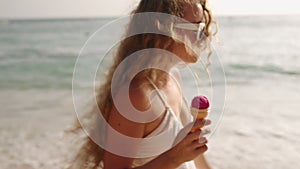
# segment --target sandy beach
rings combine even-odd
[[[246,169],[269,169],[292,168],[299,165],[300,151],[300,133],[297,129],[299,126],[300,115],[296,113],[300,108],[298,95],[300,88],[295,86],[294,90],[289,89],[285,90],[278,90],[278,86],[281,89],[288,87],[282,82],[274,86],[263,86],[261,85],[252,87],[248,86],[228,86],[225,111],[221,122],[217,130],[210,141],[209,148],[208,157],[212,164],[213,168],[219,169],[232,168],[237,169],[241,168]]]
[[[20,169],[55,168],[62,168],[65,160],[66,160],[64,154],[68,154],[68,142],[72,142],[65,137],[64,131],[71,123],[75,117],[75,114],[73,109],[72,98],[69,91],[38,91],[30,90],[28,91],[1,91],[1,114],[0,131],[1,135],[0,140],[0,145],[1,159],[0,157],[1,168],[6,169],[16,168]]]
[[[253,85],[249,86],[227,85],[227,97],[225,109],[223,117],[216,131],[209,141],[209,149],[207,153],[207,157],[214,169],[223,169],[227,168],[236,169],[264,169],[295,168],[287,166],[296,166],[300,164],[299,160],[300,156],[300,133],[297,129],[299,126],[300,115],[294,112],[300,109],[300,105],[298,104],[300,88],[295,86],[292,90],[277,90],[278,87],[285,88],[283,81],[275,86]],[[73,109],[71,92],[66,90],[32,91],[1,91],[1,116],[0,131],[1,135],[0,142],[1,145],[0,150],[1,156],[0,161],[2,169],[58,169],[62,168],[66,165],[66,161],[71,155],[75,147],[70,147],[72,141],[70,136],[64,134],[64,130],[68,128],[75,117],[75,113]]]

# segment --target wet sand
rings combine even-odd
[[[286,83],[279,83],[275,86],[263,85],[228,85],[227,88],[225,112],[221,121],[216,131],[209,141],[209,149],[206,153],[208,159],[214,169],[222,169],[226,168],[235,169],[268,169],[293,168],[300,165],[300,132],[296,129],[300,128],[300,115],[298,112],[300,108],[299,99],[300,88],[295,85],[286,86]],[[6,169],[55,169],[63,168],[75,147],[70,147],[72,141],[71,137],[64,135],[64,131],[73,121],[76,116],[73,107],[71,91],[67,90],[6,90],[1,92],[0,145],[0,160],[1,168]]]

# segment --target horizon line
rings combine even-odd
[[[108,19],[121,18],[127,16],[125,15],[109,15],[105,16],[105,15],[103,16],[61,16],[43,17],[0,17],[0,21],[9,21],[34,20],[68,20],[93,19]],[[226,17],[249,17],[268,16],[300,16],[300,13],[290,14],[282,14],[278,13],[280,14],[217,14],[213,16],[219,18]]]

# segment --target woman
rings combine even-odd
[[[173,169],[177,168],[186,169],[208,169],[210,168],[203,155],[207,148],[207,139],[204,137],[205,131],[199,129],[205,125],[209,124],[209,120],[204,120],[193,123],[187,109],[182,96],[179,74],[172,68],[181,61],[187,64],[196,62],[198,58],[196,53],[189,46],[175,38],[159,34],[146,33],[132,36],[125,39],[120,43],[114,62],[107,76],[107,80],[105,84],[99,88],[97,100],[98,106],[103,116],[112,128],[121,134],[134,138],[149,138],[147,137],[158,135],[168,128],[173,132],[172,145],[159,154],[150,157],[126,156],[115,154],[99,146],[88,137],[76,157],[73,164],[70,168],[86,168],[123,169],[127,168],[148,169]],[[176,31],[180,35],[184,35],[193,43],[201,39],[200,34],[204,34],[207,38],[211,37],[210,29],[212,20],[210,11],[207,9],[205,0],[142,0],[132,14],[137,14],[145,12],[158,12],[173,15],[184,19],[197,27],[194,31],[183,24],[173,24],[163,23],[172,30]],[[130,56],[135,58],[135,53],[144,49],[144,53],[140,53],[147,59],[134,59],[131,65],[122,65],[121,63]],[[104,133],[98,133],[99,137],[103,136],[111,147],[118,146],[115,140],[110,137],[110,132]],[[128,117],[135,113],[138,117],[139,112],[147,112],[151,120],[139,119],[135,120]],[[164,67],[164,70],[153,68],[148,68],[133,74],[141,67],[150,64],[158,64]],[[132,154],[138,154],[144,150],[140,150],[139,146],[127,145],[126,149]],[[160,55],[170,55],[163,57],[155,58],[156,52],[145,50],[150,48],[165,50]],[[137,24],[134,18],[134,16],[128,26],[127,34],[134,30]],[[130,102],[137,112],[128,111],[123,113],[124,107],[128,106],[126,100]],[[153,24],[159,31],[159,25],[149,19],[150,24]],[[117,69],[121,70],[122,75],[118,76],[116,72]],[[114,83],[114,76],[117,76],[118,82]],[[161,140],[162,144],[171,140]],[[128,88],[123,86],[128,82]],[[127,91],[129,97],[124,97]],[[207,27],[202,27],[204,22]],[[151,151],[147,148],[146,152]]]

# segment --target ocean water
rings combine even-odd
[[[105,18],[101,19],[47,20],[3,21],[0,22],[0,67],[1,89],[22,89],[39,88],[44,89],[53,88],[66,89],[70,88],[70,79],[71,79],[75,62],[80,50],[90,35],[103,25],[114,19],[112,18]],[[299,43],[300,36],[299,32],[300,20],[297,16],[266,16],[260,17],[222,17],[218,19],[219,27],[219,39],[223,43],[221,57],[226,73],[228,83],[245,83],[249,82],[249,77],[252,80],[267,79],[271,78],[275,75],[292,78],[300,76]],[[100,42],[93,47],[101,49],[101,45],[111,40],[108,33],[106,36],[102,36]],[[101,50],[105,55],[106,49]]]
[[[293,168],[300,165],[300,132],[296,129],[300,128],[300,103],[300,16],[238,16],[234,17],[218,17],[219,31],[218,37],[221,43],[219,56],[223,64],[227,82],[225,107],[223,117],[216,132],[209,143],[210,148],[206,155],[214,168],[258,169],[277,168]],[[71,90],[74,65],[81,48],[89,37],[100,27],[114,19],[115,18],[97,18],[93,19],[28,20],[0,20],[0,134],[0,163],[3,168],[61,168],[65,165],[67,154],[71,153],[67,146],[71,141],[64,137],[63,130],[68,127],[76,116],[73,108]],[[105,44],[111,40],[110,34],[106,34],[99,39],[99,44],[92,46],[105,54]]]

